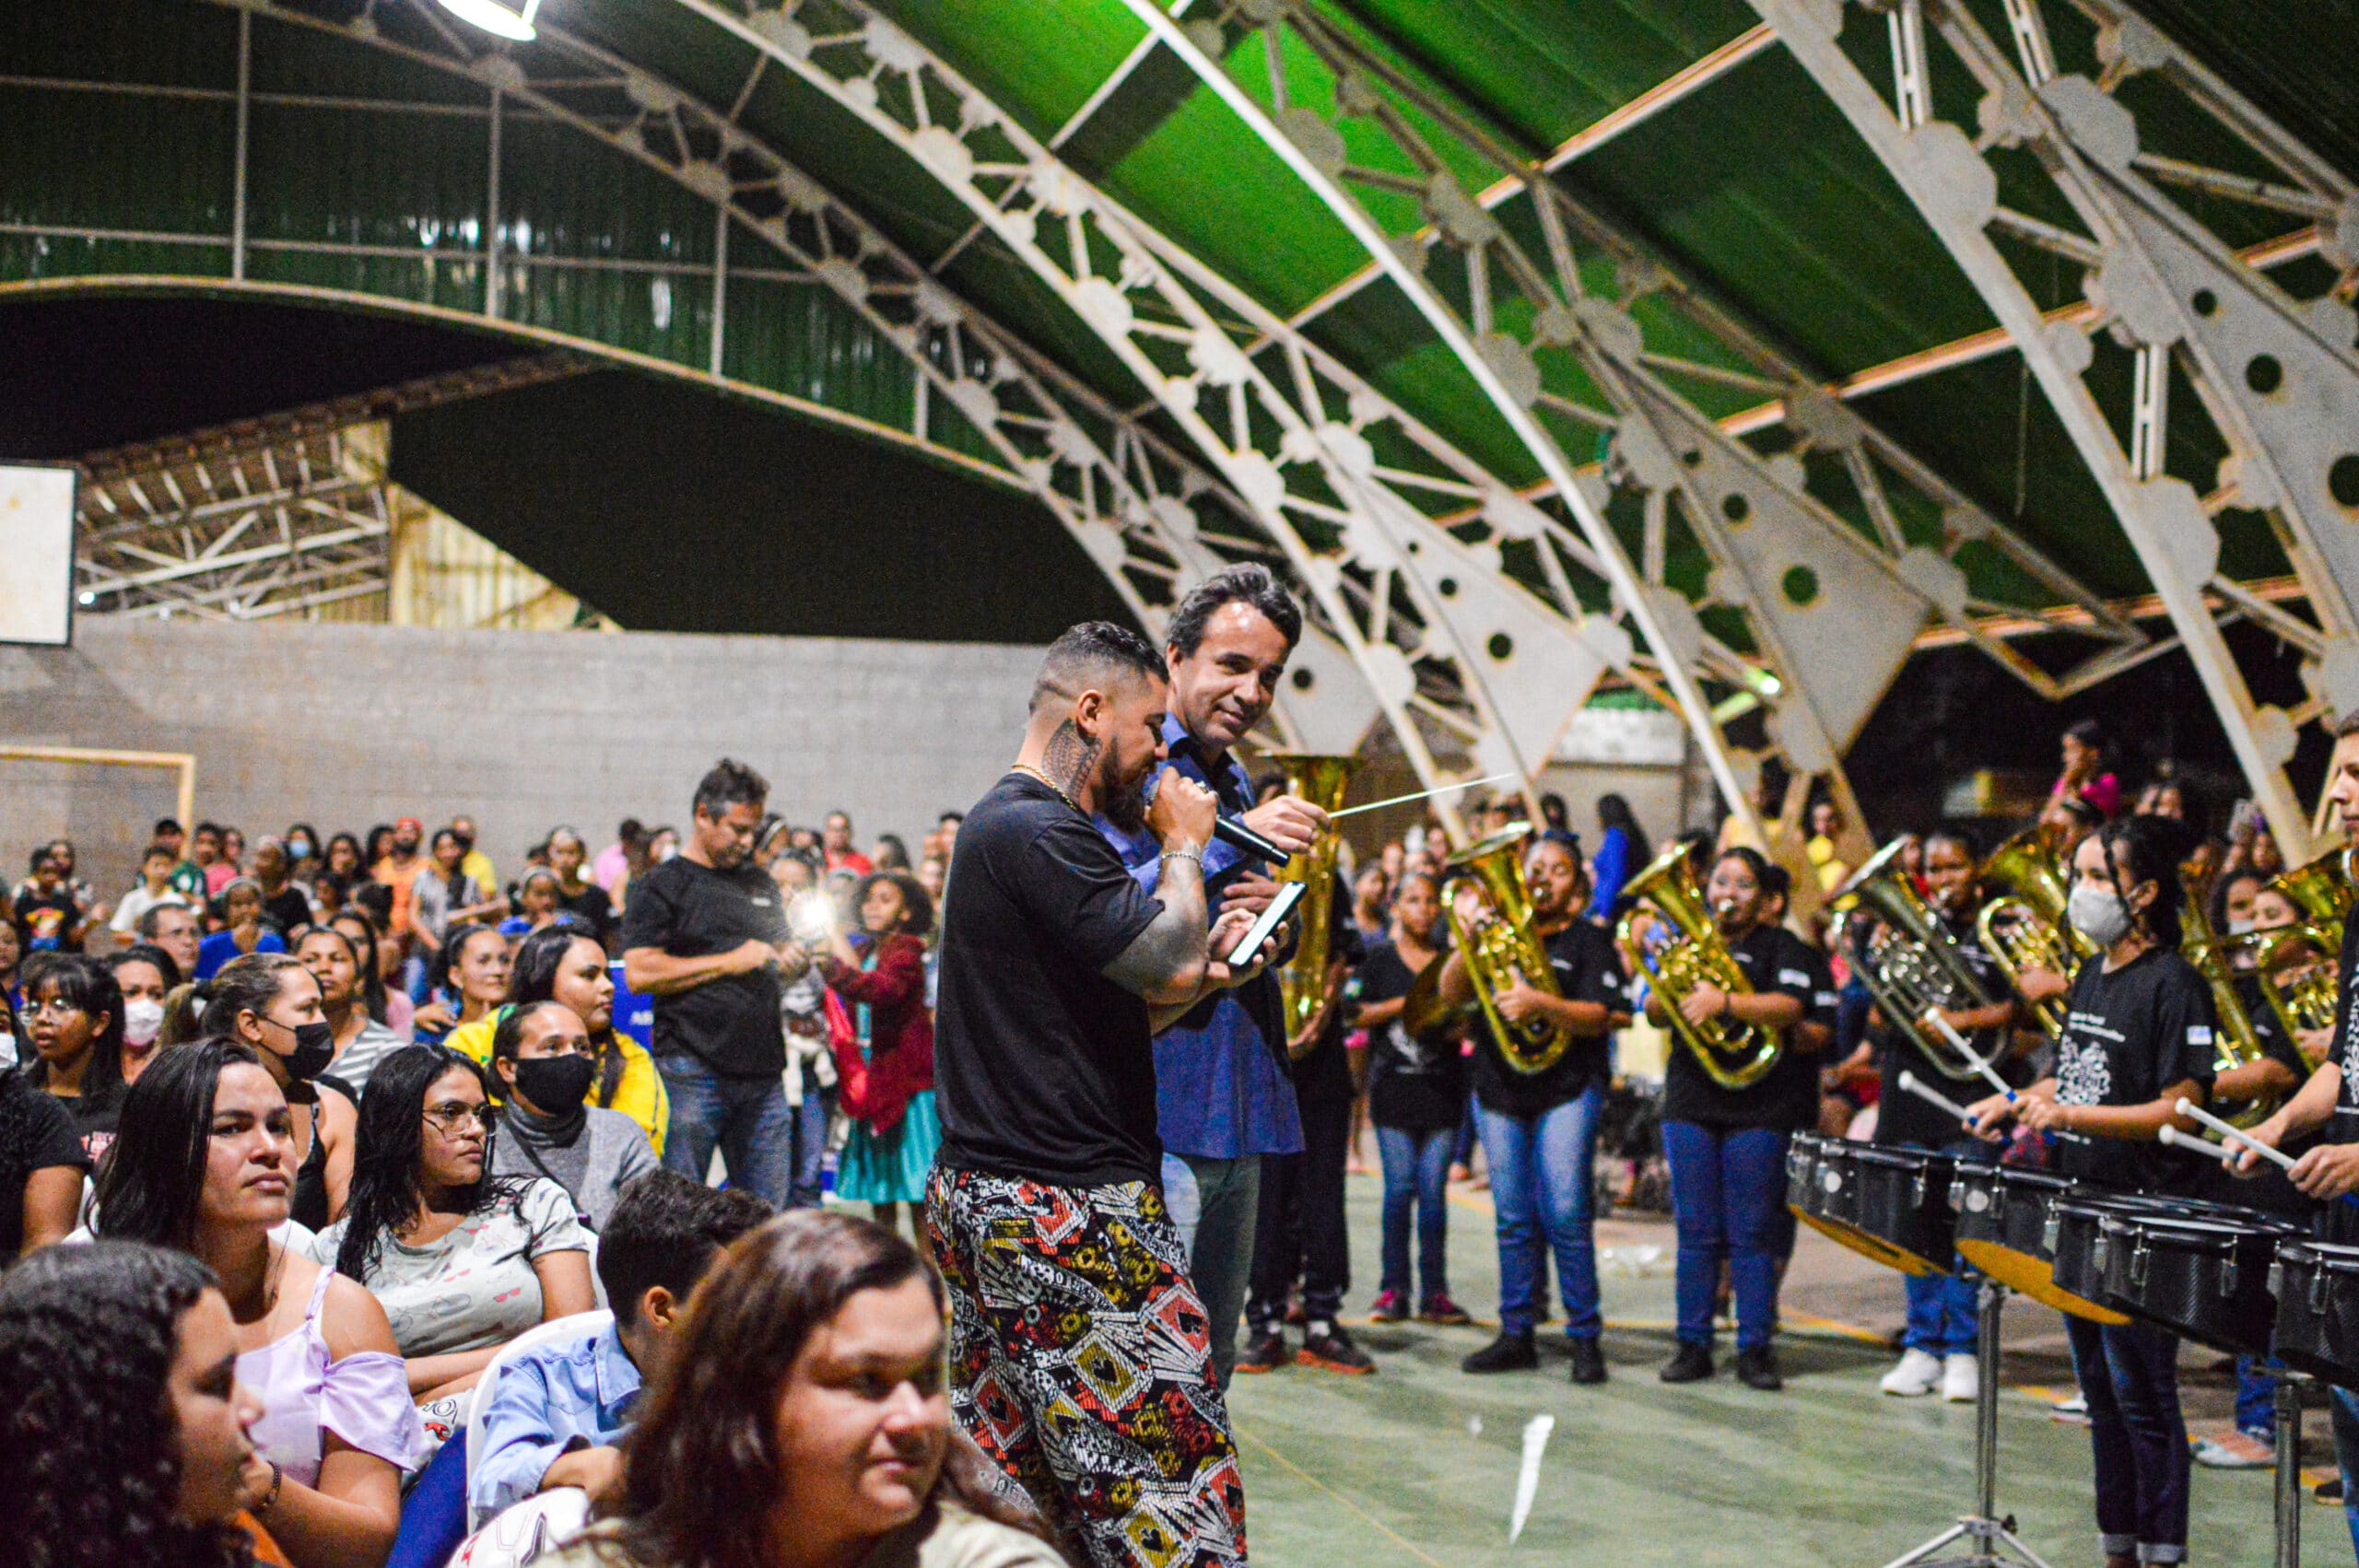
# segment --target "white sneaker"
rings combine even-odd
[[[1943,1361],[1941,1383],[1942,1396],[1946,1402],[1975,1402],[1978,1397],[1978,1363],[1976,1355],[1958,1353],[1948,1355]]]
[[[1931,1353],[1914,1348],[1906,1350],[1899,1363],[1881,1379],[1880,1387],[1887,1395],[1907,1398],[1931,1394],[1943,1376],[1943,1361]]]

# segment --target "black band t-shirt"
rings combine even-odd
[[[1559,1059],[1543,1071],[1527,1073],[1509,1066],[1485,1016],[1478,1014],[1471,1077],[1476,1099],[1486,1110],[1513,1117],[1534,1117],[1575,1099],[1593,1085],[1602,1085],[1611,1077],[1606,1035],[1574,1036]],[[1614,944],[1602,927],[1577,917],[1567,927],[1543,939],[1558,989],[1567,1000],[1601,1004],[1613,1011],[1628,1012],[1627,982]]]
[[[623,934],[623,949],[655,949],[675,957],[698,958],[731,952],[751,938],[777,945],[791,937],[779,888],[767,873],[749,862],[727,871],[708,867],[681,855],[660,863],[630,883]],[[654,997],[651,1044],[655,1054],[672,1051],[691,1053],[722,1077],[757,1077],[782,1073],[784,1066],[780,975],[774,965],[713,980],[688,989]]]
[[[948,879],[957,894],[945,905],[934,1052],[937,1106],[944,1127],[940,1164],[1078,1188],[1161,1177],[1155,1071],[1147,1003],[1099,972],[1129,947],[1160,913],[1089,818],[1037,778],[1011,772],[970,809],[959,830]]]
[[[1958,1120],[1900,1085],[1900,1073],[1907,1071],[1935,1091],[1962,1105],[1979,1100],[1990,1091],[1980,1075],[1959,1079],[1934,1062],[1906,1032],[1888,1018],[1871,1034],[1880,1082],[1875,1142],[1935,1149],[1972,1140]],[[1961,919],[1942,919],[1955,953],[1992,996],[2008,997],[2012,990],[2001,970],[1982,944],[1971,917]],[[1971,1047],[2013,1081],[2020,1082],[2020,1073],[2010,1075],[2004,1058],[2007,1031],[1985,1029],[1968,1037]],[[1942,1061],[1955,1067],[1962,1059],[1942,1042]]]
[[[1675,1025],[1665,1078],[1662,1118],[1722,1129],[1769,1129],[1792,1131],[1816,1125],[1820,1054],[1800,1050],[1800,1025],[1786,1030],[1786,1043],[1775,1064],[1758,1082],[1736,1091],[1724,1088],[1708,1076],[1692,1050],[1677,1036]],[[1781,926],[1764,925],[1730,945],[1730,953],[1755,993],[1779,992],[1801,1002],[1806,1018],[1817,1005],[1822,988],[1820,960],[1813,949]]]
[[[1397,1017],[1369,1029],[1368,1117],[1373,1125],[1422,1132],[1455,1128],[1464,1116],[1467,1092],[1466,1059],[1460,1041],[1454,1034],[1420,1042]],[[1359,1006],[1405,998],[1416,978],[1391,941],[1376,943],[1355,977]],[[1438,955],[1432,962],[1444,963],[1447,955]]]
[[[2064,1105],[2126,1106],[2152,1103],[2172,1084],[2191,1080],[2208,1088],[2214,1076],[2216,1019],[2208,985],[2177,951],[2156,947],[2108,974],[2102,954],[2084,962],[2068,992],[2066,1022],[2055,1050],[2056,1100]],[[2113,1188],[2192,1195],[2202,1180],[2202,1157],[2151,1142],[2090,1137],[2086,1141],[2055,1140],[2051,1152],[2060,1173]]]

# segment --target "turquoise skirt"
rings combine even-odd
[[[843,1200],[874,1203],[923,1203],[927,1178],[943,1136],[933,1090],[914,1094],[893,1130],[880,1137],[873,1133],[865,1122],[854,1121],[839,1158],[835,1192]]]

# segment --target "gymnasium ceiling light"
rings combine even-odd
[[[533,21],[542,0],[517,0],[512,4],[498,0],[438,0],[443,8],[465,22],[501,37],[520,41],[529,41],[536,36]]]

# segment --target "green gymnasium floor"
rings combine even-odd
[[[1881,1396],[1875,1385],[1895,1356],[1882,1340],[1901,1323],[1898,1278],[1805,1230],[1785,1292],[1784,1394],[1755,1394],[1722,1372],[1713,1382],[1671,1388],[1653,1375],[1668,1353],[1672,1297],[1669,1223],[1636,1217],[1600,1224],[1612,1381],[1602,1388],[1574,1388],[1544,1328],[1542,1370],[1477,1378],[1458,1372],[1459,1356],[1488,1340],[1488,1328],[1366,1327],[1378,1273],[1379,1184],[1372,1176],[1349,1180],[1354,1278],[1346,1313],[1380,1369],[1353,1379],[1297,1366],[1238,1381],[1232,1398],[1247,1480],[1253,1561],[1269,1568],[1466,1568],[1512,1562],[1878,1568],[1943,1527],[1971,1502],[1973,1407]],[[2051,1420],[2046,1402],[2071,1389],[2060,1318],[2035,1303],[2009,1302],[2001,1424],[2001,1508],[2054,1568],[2097,1562],[2086,1429]],[[2268,1471],[2195,1471],[2191,1562],[2266,1565],[2273,1550]],[[1453,1189],[1449,1253],[1453,1293],[1480,1317],[1495,1310],[1496,1271],[1486,1195]],[[1555,1417],[1534,1505],[1520,1541],[1508,1545],[1508,1525],[1525,1424],[1543,1412]],[[2228,1412],[2234,1379],[2199,1347],[2181,1358],[2190,1422]],[[2304,1563],[2348,1565],[2353,1557],[2340,1510],[2312,1504],[2303,1508]],[[2311,1412],[2306,1457],[2315,1480],[2332,1461],[2323,1411]],[[1647,1248],[1661,1249],[1649,1272],[1623,1271]]]

